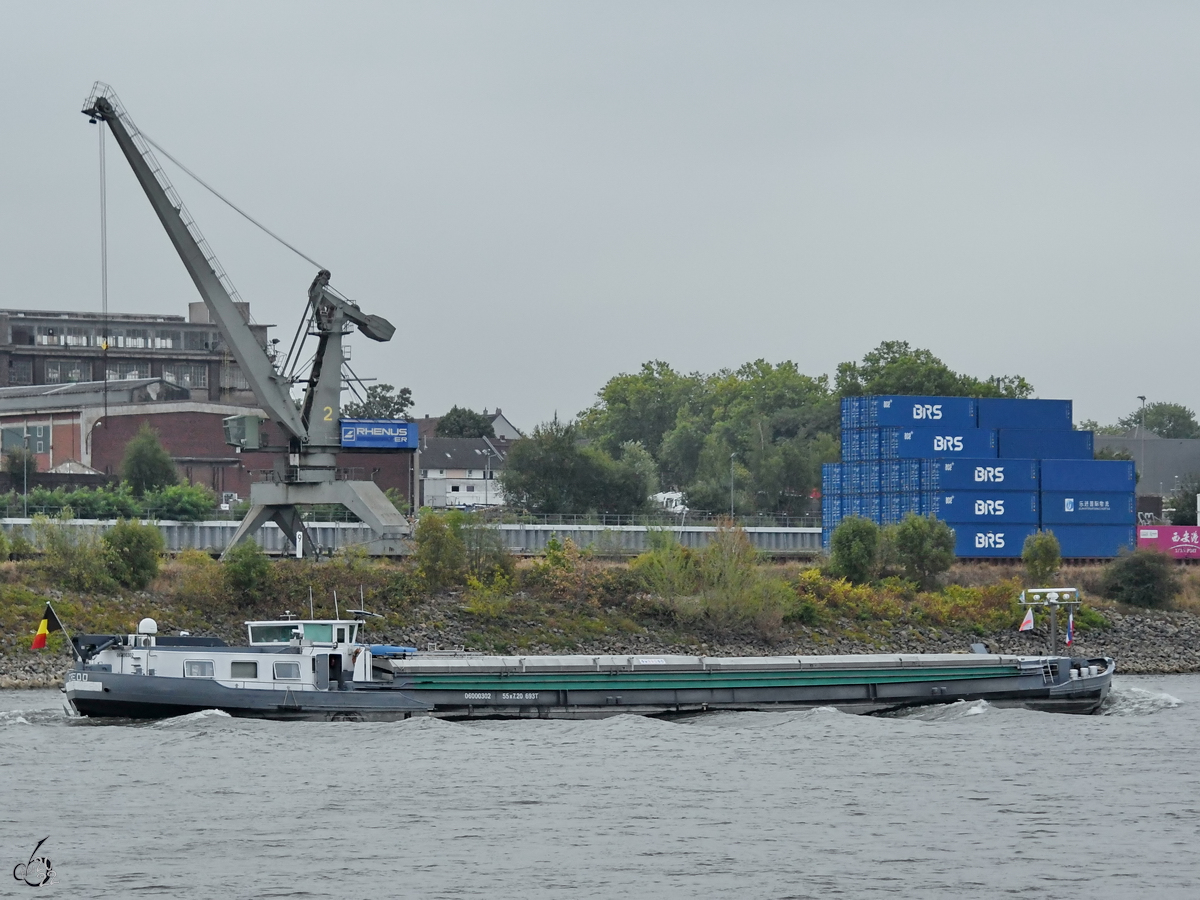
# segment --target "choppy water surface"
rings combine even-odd
[[[959,703],[888,718],[856,717],[825,709],[799,713],[723,714],[671,722],[624,716],[596,722],[511,722],[459,724],[423,719],[391,724],[267,723],[204,713],[148,725],[100,726],[64,717],[59,692],[0,692],[0,776],[5,810],[0,829],[0,892],[14,896],[173,897],[655,898],[994,897],[1126,898],[1150,890],[1156,898],[1200,897],[1200,676],[1119,679],[1106,716],[1074,717]],[[45,835],[58,885],[29,889],[7,875]]]

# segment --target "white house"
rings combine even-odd
[[[479,438],[439,438],[430,436],[421,438],[419,453],[420,491],[420,505],[435,508],[480,508],[501,506],[506,502],[496,476],[503,470],[509,445],[508,441]]]

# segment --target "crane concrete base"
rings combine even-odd
[[[372,529],[376,538],[366,548],[369,555],[397,556],[412,552],[407,539],[411,531],[409,524],[373,481],[334,481],[314,483],[256,483],[251,486],[251,507],[230,541],[229,548],[254,535],[267,521],[274,521],[287,537],[293,549],[296,533],[302,533],[304,556],[315,556],[320,552],[304,525],[297,507],[324,504],[340,505],[348,509]]]

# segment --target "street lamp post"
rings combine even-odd
[[[734,517],[734,462],[737,455],[736,453],[731,453],[730,458],[730,519],[732,524]]]
[[[1143,475],[1145,474],[1145,409],[1146,395],[1138,395],[1138,398],[1141,402],[1141,420],[1140,431],[1141,443],[1140,464]]]
[[[28,478],[29,456],[29,437],[27,423],[24,428],[23,441],[24,448],[23,457],[24,479],[24,517],[28,519]]]

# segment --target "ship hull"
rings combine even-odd
[[[75,712],[88,717],[157,719],[217,708],[233,716],[283,720],[387,721],[425,715],[456,719],[505,718],[599,718],[622,714],[676,716],[723,710],[789,710],[832,707],[846,712],[872,714],[918,706],[982,700],[996,706],[1081,714],[1096,713],[1109,693],[1114,666],[1112,659],[921,656],[879,657],[802,657],[715,661],[693,658],[650,659],[627,657],[622,665],[584,667],[580,657],[397,661],[392,681],[358,683],[345,681],[328,690],[231,687],[212,680],[80,671],[70,673],[65,690]]]

